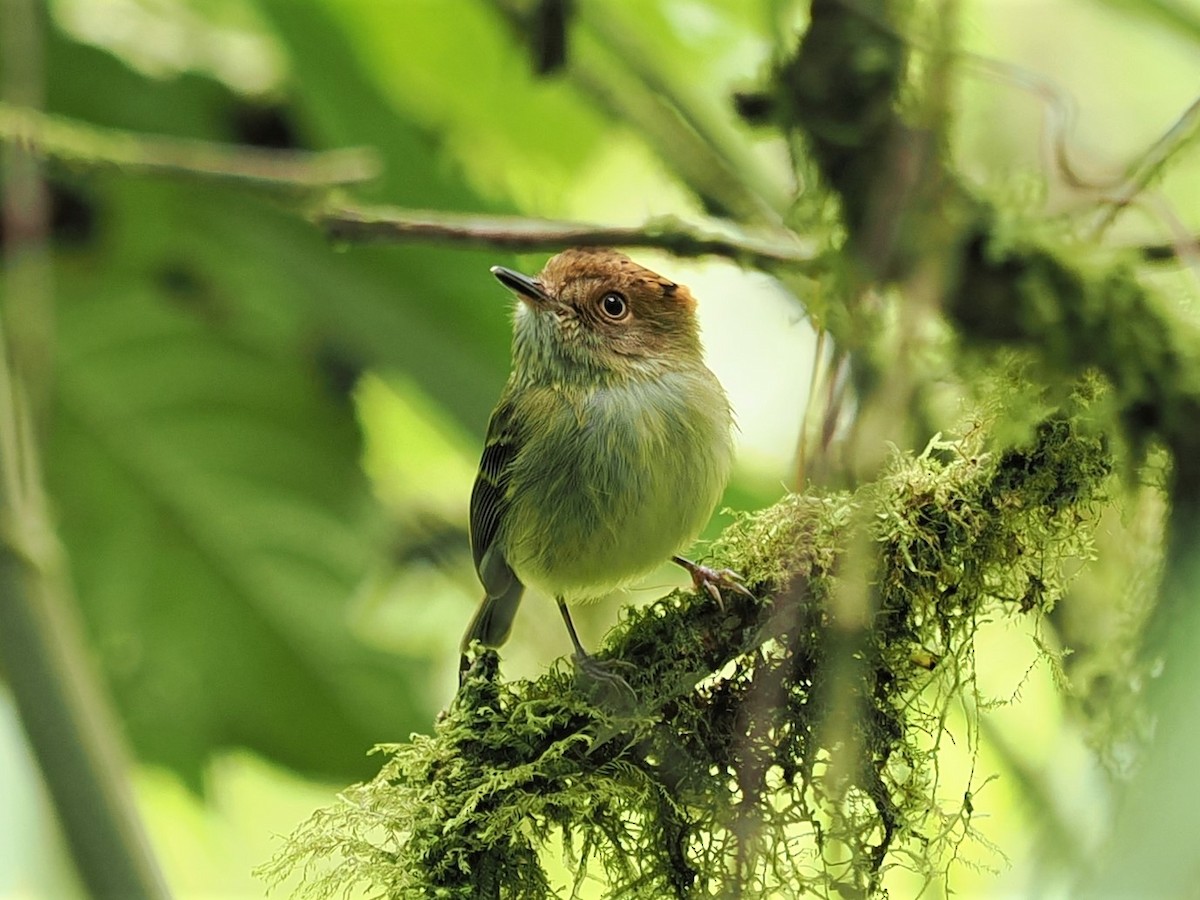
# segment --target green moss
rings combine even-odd
[[[1061,596],[1066,582],[1060,561],[1089,554],[1089,530],[1110,468],[1103,443],[1059,416],[1041,423],[1027,446],[985,453],[979,428],[970,439],[934,442],[922,455],[896,454],[878,482],[853,494],[791,495],[770,509],[738,519],[713,548],[715,558],[742,571],[758,600],[730,594],[720,606],[706,596],[679,592],[625,615],[600,654],[636,695],[581,682],[561,667],[532,682],[500,682],[495,654],[482,654],[455,702],[430,735],[381,749],[388,757],[377,778],[353,788],[299,829],[263,874],[276,880],[300,868],[307,896],[328,897],[358,883],[384,897],[556,897],[541,860],[559,840],[580,881],[589,873],[602,877],[613,897],[725,896],[737,884],[743,897],[772,897],[819,890],[860,897],[877,891],[884,867],[901,858],[929,873],[946,865],[970,827],[970,796],[956,809],[942,809],[935,795],[937,757],[929,742],[944,730],[947,705],[967,687],[977,619],[1043,613]],[[866,598],[866,617],[847,614],[854,589]],[[855,561],[877,559],[874,570]]]
[[[968,340],[978,343],[1022,344],[1036,349],[1047,371],[1074,377],[1092,368],[1102,373],[1112,388],[1112,399],[1131,444],[1143,449],[1157,439],[1163,439],[1178,458],[1191,459],[1200,448],[1200,383],[1200,331],[1193,320],[1162,301],[1139,283],[1129,268],[1064,245],[1036,244],[1022,237],[1020,225],[1005,226],[995,209],[982,211],[976,237],[967,243],[961,286],[949,299],[948,310]]]

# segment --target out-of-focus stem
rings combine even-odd
[[[275,191],[319,190],[368,181],[381,174],[381,163],[373,151],[357,147],[322,152],[282,151],[165,137],[105,128],[43,113],[29,107],[0,102],[0,142],[25,149],[33,156],[52,158],[76,167],[95,168],[115,168],[127,173],[165,175],[223,181]]]
[[[42,482],[39,449],[50,392],[53,361],[53,315],[51,275],[46,244],[47,210],[36,145],[26,141],[0,141],[4,247],[0,268],[0,664],[47,787],[77,870],[91,897],[127,900],[161,900],[169,895],[138,818],[127,779],[128,768],[115,719],[100,688],[75,613],[62,552],[54,530]],[[41,101],[41,5],[34,0],[0,0],[0,134],[12,121],[13,102],[34,107]]]

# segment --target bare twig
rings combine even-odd
[[[1150,263],[1173,263],[1188,255],[1196,252],[1196,248],[1200,248],[1200,235],[1197,235],[1184,242],[1166,242],[1142,245],[1134,248],[1135,252],[1139,253],[1143,260]]]
[[[826,351],[828,332],[825,327],[818,327],[816,332],[817,336],[810,375],[808,395],[802,414],[796,456],[796,475],[794,481],[794,491],[804,491],[809,473],[810,448],[813,425],[817,411],[818,395],[829,372],[829,368]]]
[[[573,246],[613,246],[662,248],[682,257],[721,256],[767,271],[785,266],[791,268],[812,266],[818,258],[815,250],[787,231],[775,231],[765,238],[741,232],[706,232],[673,218],[657,218],[641,226],[611,226],[500,215],[462,214],[388,207],[338,205],[326,207],[315,213],[312,219],[334,239],[350,241],[437,242],[525,251],[553,250]]]
[[[0,101],[0,143],[22,147],[35,156],[50,158],[82,168],[115,168],[134,173],[188,176],[232,182],[275,190],[317,190],[369,181],[379,174],[382,166],[374,151],[360,147],[321,152],[283,151],[149,135],[104,128]]]
[[[1069,92],[1051,78],[1010,63],[971,53],[962,53],[960,58],[977,71],[1029,92],[1043,104],[1045,124],[1043,139],[1046,145],[1045,154],[1064,185],[1072,190],[1101,195],[1098,200],[1107,207],[1100,216],[1092,234],[1096,240],[1109,228],[1121,212],[1132,203],[1164,170],[1167,164],[1200,137],[1200,97],[1193,101],[1159,139],[1131,164],[1123,177],[1110,178],[1085,177],[1072,162],[1070,151],[1070,137],[1076,118],[1075,101]],[[1182,254],[1178,245],[1167,244],[1138,248],[1147,261],[1172,261],[1189,254],[1185,241]]]

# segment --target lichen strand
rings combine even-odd
[[[532,682],[500,682],[495,654],[482,654],[458,698],[430,735],[383,749],[389,757],[376,779],[346,791],[337,805],[319,812],[296,832],[263,874],[277,880],[299,869],[305,896],[328,897],[358,884],[383,897],[561,897],[571,886],[553,885],[542,864],[550,853],[562,853],[577,879],[600,877],[607,897],[725,897],[785,897],[810,891],[847,897],[879,893],[881,873],[892,863],[933,874],[946,866],[970,828],[970,785],[959,809],[938,808],[935,746],[950,703],[967,689],[977,619],[1045,612],[1064,591],[1063,559],[1088,555],[1090,531],[1110,467],[1104,444],[1061,417],[1042,422],[1028,446],[987,454],[976,438],[934,443],[920,456],[897,454],[877,483],[852,495],[790,496],[768,510],[739,519],[713,548],[715,557],[742,570],[760,601],[729,595],[722,608],[703,596],[678,592],[625,615],[601,654],[634,692],[582,685],[562,667]],[[879,568],[869,579],[873,613],[857,631],[838,619],[837,587],[853,576],[851,546],[865,539],[878,552]]]

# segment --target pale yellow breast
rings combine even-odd
[[[537,429],[514,463],[510,507],[499,535],[507,561],[523,582],[552,595],[575,601],[597,596],[634,581],[689,545],[704,527],[724,489],[732,462],[731,418],[724,394],[715,378],[705,369],[664,378],[561,396],[556,401],[536,398],[544,426]]]

